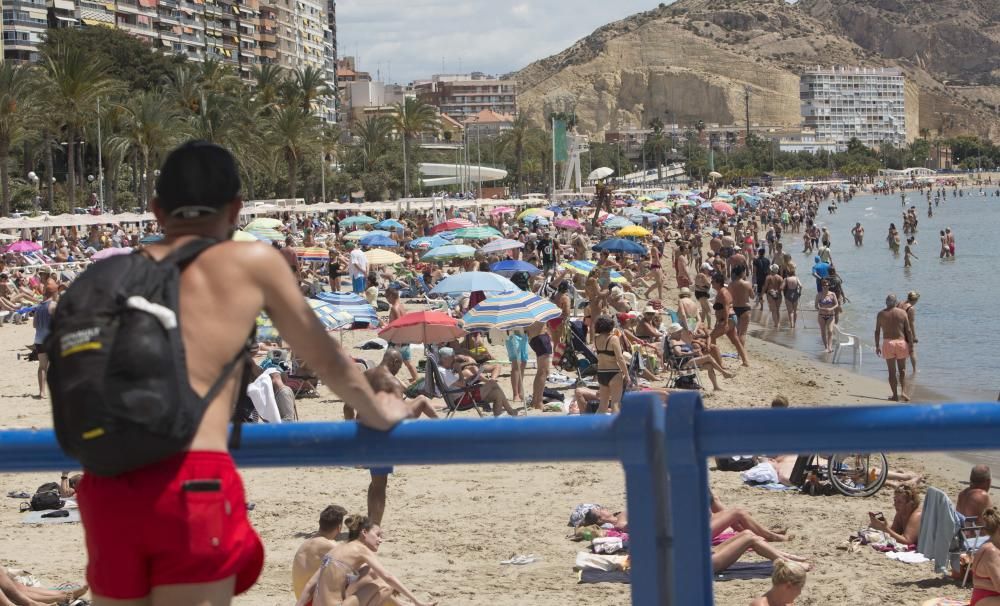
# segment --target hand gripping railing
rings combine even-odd
[[[244,427],[243,447],[233,454],[240,466],[439,464],[499,462],[621,460],[626,476],[632,559],[632,601],[639,605],[708,605],[712,603],[712,576],[709,528],[709,499],[706,457],[728,454],[757,453],[994,449],[1000,446],[1000,405],[970,404],[776,410],[703,410],[698,394],[672,394],[665,410],[661,398],[650,394],[630,394],[619,417],[588,415],[582,417],[408,422],[385,434],[350,423],[300,423],[271,426],[255,425]],[[0,430],[0,471],[37,471],[71,469],[78,465],[60,453],[51,430]]]

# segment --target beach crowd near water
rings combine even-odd
[[[991,175],[951,175],[915,182],[822,183],[744,188],[713,182],[689,189],[617,190],[601,182],[596,196],[554,201],[437,200],[431,208],[369,212],[365,206],[322,211],[270,209],[257,216],[240,215],[239,178],[192,184],[192,162],[215,163],[223,176],[232,161],[219,147],[183,146],[161,168],[154,222],[97,224],[11,231],[0,274],[3,349],[16,369],[0,391],[27,410],[1,417],[4,427],[50,426],[47,372],[62,298],[86,270],[130,253],[161,261],[197,239],[236,240],[199,250],[180,275],[180,307],[190,386],[212,397],[189,448],[173,457],[110,477],[69,470],[36,491],[17,475],[1,475],[15,504],[49,492],[83,532],[52,523],[1,521],[13,551],[0,553],[0,604],[222,604],[247,591],[236,603],[322,605],[628,602],[628,518],[620,469],[579,465],[556,470],[459,468],[486,501],[436,515],[435,489],[442,501],[467,497],[447,490],[447,469],[304,470],[247,472],[246,491],[225,450],[233,400],[241,423],[353,420],[382,431],[406,418],[530,416],[617,414],[628,392],[654,392],[668,406],[672,392],[698,390],[709,408],[866,403],[909,406],[921,348],[943,346],[921,340],[920,291],[887,282],[883,292],[850,292],[851,298],[885,301],[870,323],[876,354],[884,360],[888,381],[877,388],[826,363],[846,340],[840,317],[851,307],[843,275],[865,269],[838,265],[838,252],[848,247],[883,247],[917,272],[919,223],[947,221],[949,209],[973,194],[1000,203],[1000,187]],[[1000,604],[1000,514],[990,501],[991,473],[986,464],[951,466],[891,455],[887,469],[865,466],[856,485],[884,476],[888,487],[869,500],[842,496],[815,472],[803,473],[796,455],[712,462],[711,538],[718,604]],[[805,362],[748,335],[753,324],[778,331],[817,332],[825,359]],[[901,219],[889,225],[867,225],[855,199],[863,194],[901,200]],[[249,328],[256,328],[248,386],[228,373]],[[484,543],[503,543],[507,532],[533,538],[506,556],[479,565]],[[941,227],[939,258],[961,264],[960,233]],[[839,576],[868,566],[883,578],[865,579],[861,594]],[[853,214],[850,233],[830,233],[823,216]],[[215,525],[199,546],[187,540],[184,524]],[[59,564],[47,570],[36,547],[40,542],[57,551]],[[224,496],[225,517],[212,518],[205,497]],[[523,583],[512,595],[498,593],[498,584]],[[457,532],[474,541],[427,539]],[[202,509],[175,506],[197,495]],[[335,474],[354,474],[343,484],[328,480]],[[144,523],[159,529],[131,534]],[[491,562],[504,572],[481,572]]]

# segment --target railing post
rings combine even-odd
[[[667,477],[664,443],[665,411],[662,397],[654,394],[635,394],[625,398],[617,423],[620,455],[625,470],[630,537],[632,603],[637,605],[666,606],[669,602],[669,581],[667,572],[669,568]]]
[[[669,537],[671,569],[667,573],[671,581],[671,603],[680,606],[710,606],[713,602],[713,572],[711,563],[709,495],[707,465],[697,442],[697,426],[702,408],[700,393],[670,393],[666,413],[666,446],[668,473],[668,491],[670,516]]]

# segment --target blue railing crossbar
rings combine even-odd
[[[351,423],[304,423],[248,426],[243,429],[242,447],[233,456],[241,467],[496,463],[618,460],[625,469],[632,556],[632,602],[641,605],[712,605],[712,576],[709,525],[708,456],[736,454],[824,453],[866,451],[932,451],[1000,449],[1000,406],[994,403],[761,410],[704,410],[696,393],[671,394],[668,408],[655,394],[629,394],[620,415],[522,419],[418,421],[404,423],[388,433],[372,431]],[[0,430],[0,472],[63,470],[79,466],[61,453],[51,430]]]

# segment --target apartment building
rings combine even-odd
[[[424,102],[437,107],[441,113],[446,114],[460,122],[464,122],[484,110],[491,110],[499,114],[516,115],[516,81],[500,79],[477,72],[470,74],[443,74],[435,75],[429,80],[415,81],[413,85],[417,98]]]
[[[893,68],[874,68],[844,67],[818,68],[802,73],[800,80],[800,96],[803,127],[813,129],[817,138],[842,144],[855,137],[867,146],[879,147],[884,143],[903,145],[906,141],[904,77],[901,70]]]

